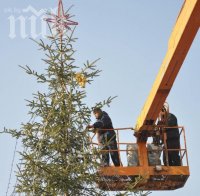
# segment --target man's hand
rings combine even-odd
[[[138,131],[135,131],[133,135],[137,138],[139,135]]]
[[[88,125],[87,128],[89,129],[94,128],[93,125]]]

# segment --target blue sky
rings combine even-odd
[[[73,4],[72,13],[75,14],[74,20],[79,22],[77,29],[75,34],[78,40],[75,46],[77,50],[76,57],[76,64],[81,65],[87,60],[94,60],[100,57],[99,68],[103,71],[100,77],[96,79],[94,83],[87,88],[88,95],[87,100],[89,104],[93,105],[96,101],[104,99],[109,96],[119,96],[113,102],[110,108],[105,109],[110,115],[113,121],[114,127],[127,127],[134,126],[146,99],[149,93],[157,73],[167,50],[169,37],[183,2],[183,0],[154,0],[148,1],[142,0],[138,1],[134,0],[73,0],[63,0],[65,7],[68,7]],[[30,5],[37,10],[55,8],[57,4],[57,0],[51,1],[46,0],[40,1],[20,0],[19,2],[9,0],[1,2],[0,15],[0,38],[1,68],[0,87],[1,91],[0,104],[0,130],[4,127],[15,128],[19,128],[21,123],[28,120],[26,103],[24,99],[31,99],[33,93],[39,89],[44,90],[33,79],[25,74],[18,66],[27,64],[37,70],[42,70],[43,62],[40,60],[43,55],[38,49],[36,45],[28,38],[24,39],[20,37],[18,26],[16,26],[16,38],[12,40],[9,36],[10,29],[9,18],[12,15],[17,18],[21,15],[28,17],[28,14],[20,12]],[[174,191],[153,192],[152,195],[177,195],[185,196],[190,194],[195,196],[199,189],[199,178],[200,172],[199,167],[200,163],[198,147],[200,135],[199,128],[200,95],[199,88],[200,80],[199,76],[200,68],[198,65],[200,62],[200,34],[198,33],[186,58],[168,98],[171,111],[178,117],[179,125],[184,125],[186,129],[187,142],[189,157],[190,170],[191,174],[184,188]],[[4,135],[0,135],[0,195],[5,195],[7,188],[15,142],[10,136]],[[30,27],[27,18],[27,32],[29,38],[30,36]],[[13,175],[9,192],[12,192],[12,186],[14,182],[14,172]],[[126,135],[122,135],[123,139],[126,140]],[[18,150],[21,148],[19,143]],[[36,24],[39,25],[39,19]],[[19,162],[16,157],[16,162]]]

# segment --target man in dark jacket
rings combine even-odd
[[[168,160],[169,166],[181,166],[181,162],[179,153],[178,148],[179,150],[180,148],[180,138],[179,129],[177,128],[166,128],[166,141],[167,149],[169,150],[167,154],[168,154]],[[163,107],[161,113],[161,118],[165,121],[164,125],[168,127],[177,127],[178,125],[177,119],[175,115],[171,113],[169,113],[169,109],[165,107]],[[163,155],[163,159],[164,165],[167,165],[166,154],[164,151]],[[178,150],[172,151],[174,150],[170,151],[170,149],[176,149]],[[162,124],[164,123],[159,123]]]
[[[111,158],[115,166],[120,166],[119,154],[118,151],[116,139],[116,134],[113,128],[112,122],[108,114],[100,109],[101,108],[94,108],[93,110],[93,114],[94,114],[97,120],[93,125],[88,126],[88,128],[92,128],[97,129],[97,133],[98,141],[102,146],[102,158],[101,162],[103,167],[109,166],[109,152],[111,157]]]

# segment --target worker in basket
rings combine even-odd
[[[159,117],[158,125],[165,125],[167,128],[165,129],[166,133],[166,148],[170,151],[167,151],[168,161],[169,166],[181,166],[181,162],[179,153],[180,145],[180,138],[179,129],[177,128],[178,124],[177,119],[175,115],[169,112],[169,108],[168,104],[165,103],[162,108],[160,112]],[[167,165],[167,159],[165,151],[163,154],[163,161],[164,165]],[[171,149],[178,149],[176,150],[169,150]],[[177,127],[175,128],[169,128],[170,127]],[[163,142],[164,144],[164,141],[162,141]],[[163,140],[163,136],[162,139]]]
[[[95,108],[94,107],[93,112],[94,115],[97,120],[93,125],[89,125],[88,128],[93,128],[97,130],[97,134],[98,140],[99,143],[102,148],[101,150],[102,150],[101,164],[104,168],[105,167],[109,166],[109,153],[115,166],[120,166],[120,162],[117,144],[116,139],[116,134],[113,128],[112,122],[109,116],[106,112],[101,110],[101,108]]]

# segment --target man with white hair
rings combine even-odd
[[[169,112],[169,107],[165,102],[164,106],[163,106],[159,116],[159,120],[158,125],[164,125],[168,128],[164,129],[166,130],[166,148],[168,149],[167,153],[169,166],[181,166],[181,162],[179,153],[180,145],[180,136],[179,132],[177,119],[175,115]],[[163,155],[163,159],[164,165],[167,165],[166,153],[164,151]],[[170,127],[175,127],[173,128],[169,128]],[[174,149],[175,150],[170,150],[170,149]]]

